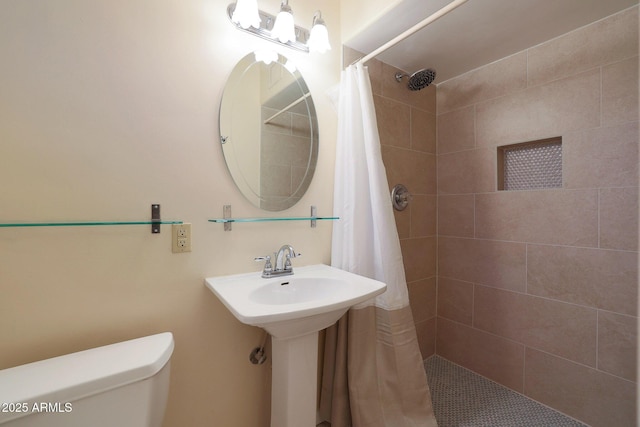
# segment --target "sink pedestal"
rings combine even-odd
[[[316,427],[318,340],[318,331],[294,338],[277,338],[272,336],[272,378],[271,427]]]
[[[254,273],[208,278],[204,281],[206,285],[242,323],[263,328],[272,336],[272,384],[271,427],[316,427],[318,339],[318,332],[335,323],[351,307],[375,297],[385,291],[386,285],[381,282],[326,265],[313,265],[297,268],[294,276],[278,277],[266,280],[258,273]]]

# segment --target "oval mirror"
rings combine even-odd
[[[307,190],[315,170],[318,150],[318,128],[315,108],[308,88],[301,75],[284,56],[272,52],[261,57],[259,53],[251,53],[238,62],[227,81],[222,98],[219,118],[220,140],[226,163],[235,183],[245,197],[254,205],[265,210],[276,211],[287,209],[297,203]]]

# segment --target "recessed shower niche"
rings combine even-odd
[[[562,137],[551,138],[497,147],[498,162],[498,190],[529,190],[555,188],[562,188]]]

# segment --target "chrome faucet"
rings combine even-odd
[[[296,253],[291,245],[285,244],[274,254],[275,258],[275,269],[271,262],[271,256],[257,257],[253,259],[256,261],[265,261],[265,265],[262,274],[262,278],[267,278],[286,275],[292,275],[293,271],[291,262],[291,258],[295,258],[301,256],[301,253]]]

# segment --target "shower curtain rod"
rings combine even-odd
[[[352,65],[358,62],[364,63],[372,59],[380,54],[428,25],[443,16],[460,6],[469,0],[454,0],[454,1],[445,6],[420,22],[370,53],[363,57],[353,62]]]
[[[287,111],[307,98],[311,95],[310,92],[308,92],[282,109],[277,112],[270,117],[265,120],[264,120],[263,124],[267,124],[272,120]]]

